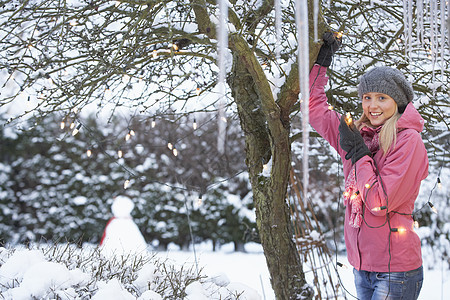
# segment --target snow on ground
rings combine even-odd
[[[192,250],[190,252],[173,249],[166,252],[159,252],[158,255],[168,258],[180,264],[185,264],[194,263],[196,257],[200,268],[203,268],[203,272],[210,277],[219,274],[225,274],[231,282],[238,282],[250,287],[258,292],[262,300],[271,300],[275,299],[273,291],[270,285],[270,279],[262,249],[260,245],[252,244],[246,244],[247,253],[241,253],[233,252],[232,245],[225,245],[219,251],[213,252],[207,247],[197,246],[196,256]],[[428,270],[430,266],[424,265],[424,281],[419,300],[440,300],[450,299],[450,271],[447,263],[447,269],[441,269],[442,265],[434,266],[435,270]],[[348,292],[347,299],[357,299],[351,296],[356,296],[356,292],[353,280],[353,273],[349,263],[345,257],[339,256],[339,260],[349,268],[339,268],[339,274],[343,285]]]
[[[243,292],[246,297],[238,299],[257,300],[271,300],[275,298],[270,285],[269,275],[261,246],[256,244],[248,244],[246,247],[247,253],[233,252],[233,245],[225,245],[214,253],[208,245],[197,245],[195,251],[182,251],[170,246],[168,251],[157,252],[156,255],[172,263],[176,266],[195,266],[196,260],[200,271],[210,279],[208,284],[217,291],[226,286],[226,290],[232,290]],[[72,287],[91,280],[79,269],[67,269],[65,265],[46,261],[41,251],[18,249],[10,258],[5,255],[5,248],[0,248],[0,283],[3,287],[12,278],[18,278],[14,287],[2,294],[2,299],[30,299],[31,294],[38,296],[38,299],[45,299],[46,291],[52,286],[58,286],[60,299],[76,299],[76,293]],[[429,270],[426,264],[424,270],[425,279],[419,300],[436,299],[450,299],[450,271],[437,264],[434,270]],[[115,279],[99,284],[97,291],[91,295],[93,299],[107,299],[111,300],[136,299],[120,285],[119,280]],[[340,275],[343,285],[348,292],[347,299],[354,299],[351,295],[356,295],[353,280],[352,268],[345,269],[340,267]],[[189,300],[209,299],[205,296],[205,287],[196,282],[188,287],[187,291]],[[154,300],[162,298],[150,289],[137,299],[142,300]],[[339,262],[349,265],[344,257],[339,257]],[[151,269],[152,266],[145,266]],[[138,285],[138,280],[134,283]]]

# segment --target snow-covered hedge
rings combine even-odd
[[[150,253],[142,255],[108,256],[103,255],[100,249],[91,247],[79,248],[74,245],[37,246],[11,249],[0,248],[0,298],[13,300],[38,299],[58,299],[62,300],[77,299],[132,299],[147,300],[170,299],[227,299],[231,300],[238,299],[243,295],[250,292],[244,288],[230,283],[226,276],[222,276],[211,278],[197,273],[193,267],[177,267],[164,260],[159,259]]]

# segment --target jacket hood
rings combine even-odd
[[[406,108],[404,112],[397,122],[397,127],[399,130],[406,129],[413,129],[420,133],[423,130],[424,126],[424,120],[416,109],[412,103],[409,103]]]

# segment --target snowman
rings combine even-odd
[[[100,244],[100,248],[103,254],[108,256],[115,255],[125,255],[134,254],[145,255],[147,249],[147,245],[144,238],[136,224],[134,222],[131,216],[131,212],[134,208],[134,204],[127,196],[118,196],[114,198],[111,208],[114,216],[108,222],[105,228]]]

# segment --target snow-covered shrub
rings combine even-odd
[[[172,264],[166,259],[159,259],[150,253],[139,255],[112,256],[104,257],[99,248],[87,246],[81,248],[71,244],[64,245],[46,245],[12,249],[0,248],[0,298],[9,300],[34,299],[59,299],[63,300],[80,299],[130,299],[147,300],[170,299],[238,299],[249,291],[241,287],[233,286],[226,277],[210,278],[197,273],[194,267],[176,266]]]

